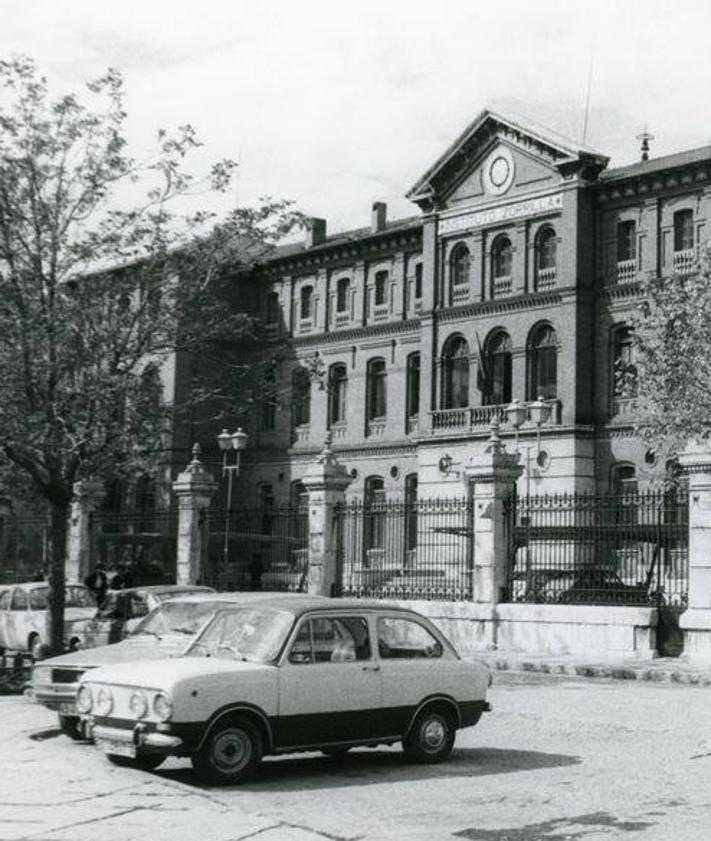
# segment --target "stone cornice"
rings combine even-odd
[[[324,333],[311,334],[307,336],[291,338],[291,344],[295,349],[309,347],[316,345],[325,347],[343,343],[352,343],[359,340],[378,337],[384,339],[417,331],[420,327],[420,319],[414,319],[403,320],[370,325],[363,325],[353,328]]]
[[[536,308],[556,306],[564,302],[564,290],[552,292],[529,293],[512,297],[465,304],[460,306],[437,310],[437,320],[441,323],[456,321],[464,318],[518,311]]]
[[[597,198],[600,205],[633,199],[647,198],[664,191],[682,190],[688,192],[690,188],[703,189],[711,178],[711,165],[707,162],[670,165],[669,169],[645,174],[632,174],[608,181],[602,180],[597,189]]]
[[[339,459],[354,459],[365,458],[372,456],[391,456],[416,455],[417,447],[412,441],[399,442],[371,442],[365,441],[356,445],[332,446],[333,451]],[[319,447],[314,447],[285,451],[284,455],[291,460],[310,461],[321,451]]]
[[[599,293],[601,297],[611,301],[616,301],[632,299],[638,297],[640,293],[640,284],[637,280],[633,282],[606,286]]]

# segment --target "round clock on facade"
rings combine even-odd
[[[483,176],[484,188],[487,193],[493,195],[503,195],[512,185],[515,173],[515,166],[513,157],[508,149],[500,147],[492,152],[485,162],[483,169]]]

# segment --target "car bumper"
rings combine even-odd
[[[35,701],[51,709],[67,715],[78,715],[75,704],[77,684],[61,684],[63,685],[52,686],[43,685],[33,687],[33,696]]]
[[[107,753],[121,753],[125,755],[138,749],[145,748],[149,749],[153,752],[161,752],[167,754],[177,751],[183,744],[182,739],[174,735],[146,730],[141,724],[137,724],[133,729],[128,729],[98,724],[93,724],[91,719],[88,719],[88,734],[95,739],[96,744]]]

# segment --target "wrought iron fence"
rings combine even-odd
[[[662,605],[684,607],[688,600],[688,492],[675,489],[633,494],[605,495],[581,494],[544,495],[512,498],[507,503],[506,519],[510,541],[510,559],[505,597],[507,601],[570,604]]]
[[[35,517],[13,515],[0,518],[0,584],[22,582],[37,579],[47,572],[51,556],[51,539],[49,518],[45,516]]]
[[[91,565],[101,560],[109,570],[117,570],[121,564],[129,564],[134,585],[143,585],[174,582],[176,578],[178,516],[177,508],[166,511],[155,511],[123,512],[99,511],[92,513],[90,521],[91,543]]]
[[[209,532],[208,557],[204,583],[222,590],[265,590],[301,592],[306,590],[308,567],[308,506],[302,505],[282,507],[268,505],[259,507],[241,507],[226,511],[212,508],[209,514]]]
[[[466,600],[472,597],[473,559],[473,544],[471,523],[472,503],[470,499],[422,499],[402,501],[351,501],[337,507],[335,514],[337,563],[337,577],[335,594],[362,597],[439,600]]]

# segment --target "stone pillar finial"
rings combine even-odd
[[[92,478],[86,478],[75,483],[73,487],[73,497],[67,539],[67,557],[65,571],[67,581],[72,583],[83,580],[90,571],[90,565],[100,559],[92,557],[94,546],[92,530],[92,517],[94,513],[100,506],[106,495],[105,487],[103,481]]]
[[[197,441],[193,445],[191,455],[192,453],[192,457],[191,464],[200,463],[201,459],[200,458],[202,454],[202,450],[200,445]]]
[[[191,454],[191,461],[173,484],[173,489],[178,498],[179,511],[176,582],[180,584],[194,584],[202,580],[202,571],[207,549],[206,519],[204,515],[217,486],[215,479],[200,461],[201,449],[199,444],[195,442]]]
[[[497,416],[494,416],[490,423],[490,435],[485,448],[485,452],[490,453],[505,453],[505,447],[499,435],[500,426],[500,422]]]

